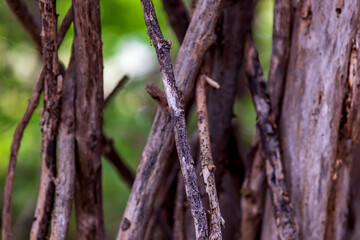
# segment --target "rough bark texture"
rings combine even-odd
[[[59,73],[59,66],[57,52],[57,19],[55,5],[55,1],[51,0],[40,0],[39,5],[41,14],[42,32],[41,36],[43,49],[42,49],[44,64],[44,107],[42,115],[42,152],[41,154],[42,164],[40,188],[33,222],[30,234],[30,240],[43,239],[47,236],[53,205],[55,187],[53,182],[56,172],[56,143],[57,129],[59,114],[59,103],[62,86],[62,77]]]
[[[181,44],[185,36],[188,27],[190,22],[190,17],[189,12],[187,8],[182,0],[162,0],[164,9],[167,14],[168,20],[177,38],[180,43]]]
[[[278,238],[282,240],[299,239],[297,231],[296,222],[289,197],[289,193],[285,181],[278,139],[277,127],[275,122],[275,118],[272,112],[270,100],[267,91],[266,84],[262,76],[262,71],[255,46],[250,35],[248,35],[245,48],[246,66],[246,73],[248,78],[250,90],[257,115],[257,127],[259,128],[262,147],[263,158],[265,161],[265,168],[268,186],[270,191],[273,208],[274,217],[276,222]]]
[[[173,220],[174,220],[173,233],[173,239],[176,240],[184,240],[184,207],[185,191],[184,187],[183,180],[181,173],[179,171],[177,178],[177,183],[175,199],[175,206]]]
[[[120,228],[119,233],[125,232],[124,239],[142,239],[148,222],[154,197],[160,185],[161,177],[164,173],[164,166],[172,151],[174,143],[169,111],[163,108],[158,108],[155,117],[151,131],[144,149],[133,187],[124,214]],[[221,1],[212,0],[208,1],[202,0],[199,3],[194,13],[188,30],[183,43],[179,51],[174,71],[177,86],[185,108],[188,103],[193,91],[194,82],[204,54],[213,42],[213,33],[218,15],[220,12]]]
[[[333,209],[341,208],[341,204],[336,201],[334,207],[329,199],[337,198],[332,190],[334,173],[340,173],[346,164],[339,163],[338,152],[341,137],[340,130],[344,116],[343,102],[348,97],[345,90],[348,82],[349,59],[351,55],[352,43],[355,36],[358,21],[360,2],[356,1],[346,1],[346,6],[339,7],[336,0],[335,2],[307,0],[301,2],[296,14],[288,72],[284,92],[285,93],[280,121],[281,139],[285,167],[291,192],[290,197],[294,206],[296,216],[300,224],[301,239],[330,239],[329,230],[340,216],[332,213]],[[344,174],[338,174],[337,181],[343,189],[347,188],[343,178]]]
[[[76,168],[75,201],[77,228],[77,239],[86,239],[87,240],[96,239],[100,240],[105,238],[102,205],[101,170],[102,136],[103,94],[103,67],[99,1],[95,0],[84,1],[80,0],[73,0],[75,37],[74,44],[76,65],[76,97],[75,101],[76,109]]]
[[[221,227],[225,227],[225,222],[221,215],[219,202],[216,188],[215,177],[215,170],[216,168],[212,156],[209,125],[208,119],[207,100],[206,94],[207,90],[206,86],[205,75],[200,75],[197,81],[196,90],[197,121],[199,138],[200,150],[200,157],[201,161],[202,173],[204,181],[207,194],[209,199],[210,217],[210,231],[209,238],[213,240],[218,239],[222,239]]]

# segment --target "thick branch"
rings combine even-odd
[[[164,9],[167,14],[168,20],[180,44],[182,42],[184,38],[190,22],[190,16],[189,12],[187,8],[182,0],[162,0]]]
[[[133,187],[127,204],[119,231],[119,236],[123,239],[143,239],[146,227],[148,223],[154,201],[154,197],[160,185],[162,177],[164,174],[166,161],[172,152],[174,140],[170,115],[167,109],[162,108],[158,108],[155,117],[152,128],[145,147],[143,151]],[[190,101],[193,92],[194,82],[203,58],[204,54],[214,41],[214,30],[221,8],[222,1],[210,0],[200,0],[198,5],[195,11],[183,43],[179,51],[177,61],[175,65],[175,77],[178,89],[182,94],[182,101],[186,107]]]
[[[57,28],[57,19],[55,2],[51,0],[40,0],[39,5],[41,14],[42,30],[42,49],[44,65],[44,107],[42,117],[42,168],[40,188],[33,222],[30,235],[31,240],[46,238],[50,221],[53,204],[54,194],[55,188],[53,180],[56,173],[56,143],[57,129],[59,114],[59,103],[62,86],[62,77],[59,73],[59,66],[57,52],[56,34]]]
[[[105,233],[103,217],[102,198],[101,173],[102,140],[103,96],[103,64],[99,0],[73,0],[74,22],[75,38],[74,42],[76,66],[76,95],[75,102],[76,108],[75,112],[76,118],[76,151],[77,160],[76,165],[75,201],[77,228],[77,239],[81,240],[104,239]]]
[[[175,83],[175,78],[171,61],[170,52],[171,47],[169,41],[165,41],[158,23],[153,4],[151,0],[142,0],[143,11],[146,25],[147,25],[149,36],[153,43],[157,54],[160,66],[164,88],[171,116],[171,120],[173,124],[173,129],[175,137],[175,142],[179,159],[182,172],[184,179],[185,189],[187,197],[194,220],[197,239],[207,239],[207,220],[197,184],[197,178],[194,167],[194,162],[191,155],[183,106],[180,101]]]
[[[210,239],[222,239],[221,226],[225,227],[225,222],[221,215],[219,203],[217,193],[215,179],[215,165],[212,157],[210,137],[208,118],[207,104],[205,75],[200,75],[197,82],[196,89],[197,122],[199,135],[200,153],[201,163],[202,169],[202,173],[204,180],[206,191],[208,195],[209,199],[209,204],[211,217],[210,226]]]
[[[126,165],[123,160],[120,156],[116,151],[112,140],[103,135],[102,138],[103,150],[103,154],[105,157],[107,159],[114,165],[120,175],[130,188],[131,188],[135,178],[133,172]]]
[[[278,231],[278,236],[280,240],[299,239],[296,227],[296,223],[287,188],[281,159],[276,123],[271,108],[270,100],[267,93],[266,84],[262,76],[262,71],[256,50],[250,35],[248,35],[245,48],[246,66],[246,73],[248,78],[249,86],[251,92],[257,115],[257,125],[260,131],[263,157],[265,161],[266,176],[273,204],[273,211]]]
[[[62,102],[60,120],[58,134],[58,152],[57,173],[57,177],[55,181],[55,202],[51,225],[51,231],[50,240],[63,240],[67,239],[67,235],[70,222],[70,218],[71,214],[74,195],[75,171],[75,65],[74,57],[72,55],[69,66],[65,74],[64,81],[64,85],[62,93]]]

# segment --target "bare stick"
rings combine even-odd
[[[197,82],[196,89],[197,122],[198,127],[200,150],[201,165],[202,169],[202,173],[204,180],[206,191],[208,195],[209,199],[209,204],[211,217],[210,226],[210,239],[222,239],[221,226],[225,227],[225,222],[221,215],[219,203],[217,193],[215,179],[215,167],[214,162],[212,157],[210,137],[208,118],[207,104],[205,75],[200,75]]]
[[[145,89],[148,93],[159,105],[159,106],[163,107],[167,107],[167,102],[165,94],[158,86],[151,82],[149,82],[146,87]]]
[[[42,30],[42,37],[44,68],[44,107],[42,117],[42,168],[40,188],[34,218],[30,234],[30,240],[43,239],[47,236],[48,228],[50,221],[55,188],[53,181],[56,173],[56,139],[59,114],[59,102],[62,85],[62,77],[60,74],[57,52],[57,45],[56,41],[57,29],[57,19],[55,2],[51,0],[39,0],[39,6],[41,14]]]
[[[153,4],[151,0],[143,0],[141,1],[143,8],[144,16],[148,31],[149,36],[153,43],[157,54],[160,66],[164,88],[171,116],[175,138],[175,142],[179,159],[182,172],[184,179],[185,189],[187,197],[194,220],[197,239],[207,239],[207,220],[197,184],[197,178],[194,167],[194,163],[190,151],[190,147],[187,135],[187,130],[183,106],[182,105],[179,98],[175,83],[175,78],[171,61],[170,52],[171,45],[170,45],[169,41],[165,41],[158,23]]]
[[[260,131],[263,157],[265,161],[266,176],[273,204],[273,211],[275,220],[277,227],[279,239],[284,240],[295,239],[299,239],[296,226],[295,216],[292,209],[288,192],[285,181],[284,173],[281,158],[277,131],[276,128],[275,119],[271,109],[271,105],[265,82],[262,76],[262,71],[255,47],[249,34],[247,37],[245,48],[246,66],[246,73],[248,78],[249,86],[251,92],[257,115],[257,125]]]
[[[70,218],[71,214],[74,195],[75,171],[75,65],[76,67],[73,55],[72,57],[64,78],[64,87],[62,93],[62,102],[60,120],[58,134],[58,148],[57,177],[55,181],[55,202],[51,225],[51,231],[50,240],[63,240],[67,239],[67,235],[70,222]]]
[[[116,151],[114,146],[113,145],[113,141],[105,136],[105,135],[102,136],[103,150],[103,156],[111,162],[115,167],[120,175],[130,188],[131,188],[135,178],[133,173],[126,165],[123,160],[120,156]]]
[[[115,87],[109,95],[105,98],[104,102],[104,106],[106,106],[111,99],[112,99],[115,94],[123,88],[128,81],[129,79],[127,75],[124,76],[120,79]]]
[[[152,128],[145,147],[143,151],[133,187],[131,191],[119,230],[119,236],[123,239],[143,239],[146,227],[148,223],[156,193],[159,188],[161,182],[161,178],[164,174],[166,161],[172,152],[174,144],[174,138],[173,136],[171,118],[168,110],[164,108],[158,108],[155,117]],[[177,61],[175,65],[175,77],[179,92],[181,92],[182,101],[186,107],[190,101],[193,93],[194,82],[205,53],[214,42],[214,29],[219,15],[221,11],[222,1],[210,0],[200,0],[194,13],[183,43],[179,51]]]
[[[12,195],[15,173],[18,151],[20,147],[21,140],[25,129],[33,113],[37,107],[39,102],[40,96],[43,90],[44,84],[44,69],[43,69],[34,89],[32,95],[29,100],[27,108],[16,128],[13,138],[11,146],[10,157],[9,163],[4,192],[3,222],[2,229],[2,236],[4,240],[11,239],[11,213]],[[60,39],[61,41],[57,43],[58,48],[61,43],[63,39]],[[62,31],[66,31],[64,26]]]
[[[35,20],[24,1],[22,0],[6,0],[7,3],[24,28],[29,34],[40,51],[42,48],[42,44],[40,34],[40,27]]]
[[[74,18],[73,11],[73,6],[71,6],[64,18],[61,24],[57,34],[57,38],[58,48],[62,42],[70,26],[73,21],[73,16]]]
[[[190,16],[189,12],[187,8],[182,0],[162,0],[164,9],[167,14],[168,19],[171,26],[180,44],[183,40],[190,22]]]

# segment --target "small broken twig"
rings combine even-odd
[[[105,107],[108,103],[119,90],[124,87],[127,82],[128,82],[129,78],[126,74],[125,76],[124,76],[120,79],[115,87],[111,92],[105,99],[104,101],[104,105]]]
[[[200,157],[201,161],[202,173],[204,180],[206,191],[208,195],[209,199],[209,204],[211,217],[210,226],[210,231],[209,238],[213,240],[217,239],[222,240],[221,226],[225,228],[225,222],[221,215],[219,203],[217,193],[215,179],[215,167],[214,162],[212,157],[209,126],[208,117],[207,105],[206,88],[206,75],[200,75],[197,82],[196,89],[197,123],[198,127],[200,150]]]
[[[208,233],[207,221],[204,208],[201,199],[199,189],[197,185],[197,177],[195,171],[193,158],[191,156],[189,143],[183,106],[180,100],[175,83],[175,79],[174,72],[171,61],[170,52],[171,47],[170,42],[165,40],[162,34],[160,27],[158,23],[153,4],[151,0],[141,0],[143,8],[145,22],[148,29],[149,36],[152,41],[157,54],[160,66],[164,88],[171,116],[175,138],[175,142],[177,150],[181,168],[183,174],[186,194],[191,210],[192,215],[194,219],[196,236],[197,239],[207,239]]]
[[[159,105],[159,106],[163,107],[167,107],[167,102],[165,94],[158,86],[151,82],[149,82],[146,87],[145,89],[148,93]]]
[[[219,83],[218,83],[209,77],[205,75],[203,75],[203,76],[208,84],[212,87],[216,89],[219,89],[220,87]]]
[[[273,204],[273,212],[278,232],[278,236],[280,240],[295,240],[299,239],[296,223],[295,216],[292,209],[287,187],[285,182],[285,178],[282,164],[276,124],[274,116],[271,109],[271,105],[269,96],[267,92],[266,85],[262,75],[262,71],[257,52],[250,34],[248,34],[245,47],[246,69],[246,73],[248,78],[249,86],[257,115],[257,126],[260,130],[263,158],[265,161],[265,166],[267,181]]]
[[[103,148],[103,154],[105,157],[107,159],[114,165],[117,170],[119,174],[127,184],[131,190],[132,185],[134,181],[135,177],[132,171],[126,165],[123,160],[120,156],[116,151],[112,140],[107,137],[106,137],[103,132],[102,140]]]

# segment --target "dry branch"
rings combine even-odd
[[[196,89],[197,122],[198,127],[200,150],[200,157],[201,161],[202,173],[204,180],[206,191],[208,195],[209,199],[209,204],[211,217],[210,224],[210,231],[209,238],[213,240],[218,239],[222,239],[221,226],[225,228],[225,222],[221,215],[215,180],[215,165],[212,157],[210,137],[210,133],[208,119],[206,88],[205,75],[200,75],[197,82]]]
[[[104,134],[102,137],[103,150],[103,154],[105,157],[107,159],[114,165],[120,175],[130,188],[132,187],[135,178],[133,172],[126,165],[121,157],[117,152],[113,144],[113,141],[105,136]]]
[[[158,108],[155,117],[152,128],[142,155],[133,187],[130,194],[129,198],[120,227],[118,237],[120,239],[142,239],[150,216],[155,194],[160,186],[160,182],[164,173],[166,161],[172,152],[174,140],[170,115],[167,109],[162,108]],[[214,28],[221,10],[221,5],[222,1],[210,0],[200,0],[194,13],[187,33],[178,54],[177,62],[174,69],[175,77],[179,92],[182,94],[182,101],[186,107],[190,100],[193,92],[194,82],[204,55],[207,50],[214,42]]]
[[[267,181],[273,204],[273,212],[278,232],[278,237],[282,240],[299,239],[296,227],[295,215],[291,206],[290,199],[287,188],[281,159],[278,137],[274,115],[272,114],[270,99],[266,88],[266,84],[262,76],[262,71],[255,47],[250,35],[248,35],[245,48],[246,68],[246,73],[248,78],[249,86],[257,115],[257,125],[260,131],[263,157],[265,161],[265,166]]]
[[[57,52],[57,45],[56,41],[57,29],[57,19],[55,2],[51,0],[40,0],[39,5],[41,14],[42,30],[42,49],[44,65],[44,107],[42,117],[42,167],[40,187],[35,213],[34,220],[31,228],[30,239],[43,239],[47,236],[53,204],[55,187],[53,182],[56,172],[56,143],[57,129],[59,114],[59,103],[62,86],[62,77],[60,74]]]
[[[194,167],[194,162],[191,156],[184,111],[183,107],[180,101],[175,83],[175,78],[171,61],[170,52],[171,44],[164,39],[160,27],[158,23],[153,4],[151,0],[143,0],[141,1],[143,8],[145,22],[148,29],[148,33],[151,40],[156,51],[160,66],[165,93],[167,100],[172,121],[176,147],[184,180],[186,194],[194,220],[197,239],[207,239],[207,220],[197,184],[197,178]]]
[[[13,185],[14,181],[17,158],[18,152],[23,134],[26,127],[33,113],[38,105],[41,93],[42,93],[44,85],[44,69],[43,69],[34,89],[32,94],[29,100],[27,108],[16,128],[13,138],[11,146],[9,165],[5,183],[4,197],[3,216],[2,235],[3,239],[11,239],[11,208]],[[59,33],[67,31],[69,26],[68,24],[62,24],[63,27],[60,27]],[[63,38],[59,38],[58,34],[57,48],[61,45]]]
[[[70,222],[70,218],[71,214],[74,195],[75,171],[75,65],[74,57],[72,56],[64,78],[62,96],[62,102],[58,135],[58,145],[57,177],[55,181],[55,203],[52,218],[50,239],[55,240],[63,240],[67,239],[67,235]]]
[[[162,0],[164,9],[167,14],[168,20],[180,44],[181,44],[185,36],[188,27],[190,22],[190,15],[188,10],[183,1],[184,0]]]
[[[102,141],[103,93],[103,64],[99,0],[73,0],[74,22],[74,28],[75,32],[74,41],[74,53],[76,64],[76,96],[75,101],[76,109],[75,113],[76,117],[76,170],[75,193],[76,223],[77,221],[77,239],[81,240],[104,239],[105,235],[102,204],[101,167]]]

